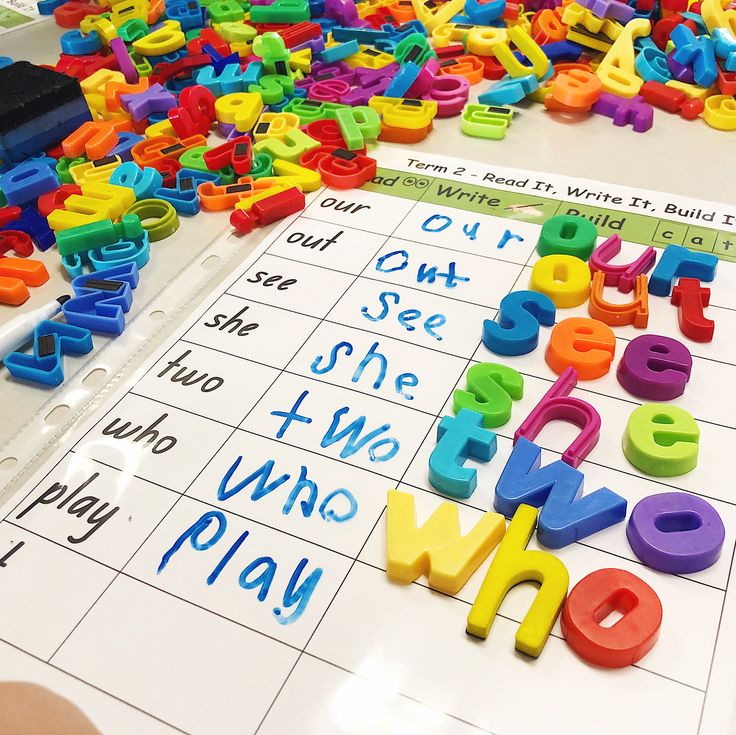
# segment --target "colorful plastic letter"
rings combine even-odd
[[[591,108],[593,113],[612,118],[614,126],[624,126],[631,124],[634,131],[641,133],[651,129],[653,122],[653,108],[642,96],[624,97],[606,92],[602,92],[598,101]]]
[[[502,426],[510,420],[512,408],[512,400],[520,400],[523,396],[523,377],[519,372],[508,366],[490,363],[480,363],[470,367],[466,374],[467,390],[456,389],[453,394],[453,410],[457,413],[464,408],[483,414],[483,427],[490,428]]]
[[[503,515],[486,511],[467,534],[461,535],[456,503],[443,501],[421,527],[416,526],[414,498],[411,494],[395,490],[389,490],[387,500],[387,576],[394,581],[410,583],[422,576],[426,576],[430,587],[449,595],[455,595],[460,590],[482,562],[498,544],[504,535],[506,526]]]
[[[612,330],[604,323],[595,319],[579,318],[569,318],[560,322],[553,328],[545,354],[545,359],[548,364],[557,374],[561,374],[570,367],[574,367],[580,380],[592,380],[603,376],[608,372],[615,353],[616,341]]]
[[[538,346],[539,325],[553,326],[555,322],[556,310],[554,302],[547,296],[535,291],[515,291],[503,297],[496,321],[484,320],[483,327],[483,343],[492,352],[502,355],[522,355],[533,351]]]
[[[673,60],[680,64],[692,67],[696,84],[706,88],[714,84],[718,76],[718,68],[716,62],[714,43],[708,35],[696,36],[691,29],[681,23],[673,28],[670,37],[676,48],[673,55]]]
[[[537,252],[541,257],[557,254],[569,255],[587,261],[595,247],[597,235],[597,228],[592,222],[584,217],[571,215],[557,215],[546,221],[542,227],[537,245]]]
[[[589,294],[591,277],[590,271],[586,263],[578,258],[568,255],[555,254],[543,257],[534,264],[529,285],[530,289],[547,295],[558,308],[569,308],[583,304],[587,299]]]
[[[603,298],[603,293],[605,281],[605,274],[599,270],[593,276],[588,309],[591,317],[612,326],[618,326],[633,324],[635,328],[643,329],[647,327],[649,314],[648,301],[647,276],[642,274],[636,277],[633,300],[627,303],[609,302]]]
[[[710,295],[710,288],[701,287],[699,280],[694,278],[681,278],[672,290],[671,303],[678,306],[678,324],[683,335],[697,342],[708,342],[712,340],[715,326],[714,321],[705,317],[703,313],[703,308],[709,305]]]
[[[635,18],[625,25],[618,37],[596,69],[596,73],[600,80],[604,91],[623,97],[633,97],[637,95],[643,82],[636,72],[635,65],[634,39],[649,35],[651,28],[650,21],[643,18]]]
[[[599,438],[601,422],[600,415],[589,403],[578,398],[569,396],[577,381],[577,371],[571,367],[565,370],[515,432],[514,443],[523,437],[532,442],[550,420],[560,419],[570,421],[581,429],[580,434],[568,447],[562,455],[562,460],[574,467],[578,467],[583,460],[596,444]]]
[[[550,66],[550,62],[543,50],[522,26],[516,25],[508,29],[508,42],[501,42],[493,45],[493,54],[511,77],[520,77],[531,74],[541,79],[547,72]],[[514,44],[516,48],[528,61],[527,65],[521,63],[510,49],[509,42]]]
[[[39,323],[34,331],[33,354],[14,352],[4,358],[3,363],[13,377],[37,382],[51,386],[57,386],[63,382],[64,376],[62,355],[69,353],[74,354],[88,354],[93,346],[91,333],[88,329],[52,320],[44,320]]]
[[[627,502],[623,497],[604,487],[582,497],[584,474],[559,460],[541,467],[541,448],[522,437],[516,443],[496,485],[494,508],[510,518],[522,502],[541,509],[537,534],[540,543],[550,548],[561,548],[624,520],[626,516]]]
[[[661,401],[672,400],[683,393],[690,376],[692,365],[692,357],[686,346],[674,339],[662,336],[647,334],[636,338],[627,345],[617,369],[617,377],[620,384],[632,395],[649,400]]]
[[[653,569],[670,574],[689,574],[701,571],[713,565],[720,557],[725,539],[724,523],[715,508],[703,499],[685,492],[668,492],[649,496],[640,501],[634,508],[627,526],[627,538],[632,549],[641,562]]]
[[[15,166],[9,171],[0,176],[0,187],[9,205],[23,205],[38,198],[41,194],[57,189],[59,185],[59,180],[55,171],[45,162],[38,160],[28,160]]]
[[[694,469],[697,464],[699,445],[699,427],[690,413],[674,405],[662,404],[645,404],[633,410],[625,430],[622,445],[624,454],[631,464],[646,474],[659,477],[669,477],[682,475]]]
[[[62,148],[65,156],[75,157],[85,153],[90,160],[97,160],[103,158],[114,148],[118,141],[118,136],[111,122],[100,121],[96,122],[89,121],[84,123],[75,131],[62,141]]]
[[[615,233],[594,250],[588,261],[591,272],[602,271],[605,275],[605,286],[617,286],[619,291],[626,293],[630,292],[633,288],[636,276],[648,272],[654,264],[656,259],[656,250],[649,245],[636,260],[627,264],[610,265],[610,260],[620,253],[621,247],[621,237]]]
[[[562,613],[561,622],[562,631],[569,646],[582,658],[592,664],[608,668],[620,668],[634,664],[653,648],[658,638],[662,617],[661,602],[653,589],[637,576],[621,569],[600,569],[586,576],[571,590]],[[608,627],[601,624],[615,610],[623,615],[614,625]]]
[[[525,550],[536,525],[537,510],[527,505],[521,505],[516,512],[496,552],[481,587],[468,615],[466,630],[468,634],[485,639],[489,632],[494,618],[503,600],[510,589],[525,581],[531,581],[539,584],[537,595],[516,633],[515,648],[532,657],[539,657],[563,605],[568,588],[569,576],[566,568],[560,560],[548,552]]]
[[[431,485],[439,491],[452,497],[465,499],[471,496],[477,484],[477,469],[462,467],[467,458],[488,462],[496,453],[496,434],[482,427],[483,417],[480,413],[462,408],[455,417],[445,416],[441,419],[437,433],[437,443],[429,458],[429,480]]]
[[[702,281],[710,282],[714,280],[718,262],[717,256],[712,254],[692,251],[682,246],[670,244],[665,249],[651,274],[649,282],[649,294],[661,296],[669,296],[675,281],[681,277],[697,278]]]

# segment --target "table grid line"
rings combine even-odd
[[[52,662],[52,660],[89,613],[95,606],[116,579],[120,576],[126,577],[164,593],[184,602],[241,626],[296,650],[299,651],[299,655],[288,673],[261,721],[254,733],[259,732],[276,702],[281,694],[289,679],[299,662],[302,656],[308,656],[359,677],[364,678],[359,674],[339,665],[315,655],[306,650],[327,614],[332,604],[337,597],[346,581],[357,563],[359,563],[371,568],[381,571],[385,573],[385,570],[378,566],[369,563],[359,558],[360,554],[362,553],[384,514],[386,509],[385,507],[376,520],[358,552],[354,557],[323,545],[288,532],[257,520],[248,517],[227,508],[227,512],[235,516],[263,526],[313,545],[352,560],[352,563],[337,588],[332,598],[325,608],[319,620],[312,631],[305,645],[301,648],[284,642],[259,630],[250,627],[246,625],[191,601],[185,598],[180,597],[166,590],[160,588],[155,585],[144,581],[126,571],[126,569],[133,559],[147,542],[156,530],[171,512],[181,499],[184,496],[199,503],[215,508],[221,508],[203,499],[188,494],[194,484],[215,458],[220,452],[227,442],[239,431],[252,434],[271,441],[278,441],[270,437],[242,428],[242,424],[259,404],[265,395],[271,390],[278,379],[284,373],[292,375],[319,383],[329,385],[366,396],[379,399],[395,405],[411,409],[427,416],[432,416],[436,421],[442,414],[441,412],[433,414],[430,412],[414,408],[415,407],[397,403],[381,396],[372,396],[369,394],[350,387],[305,375],[287,370],[287,368],[293,361],[295,357],[323,323],[335,324],[339,326],[343,326],[351,329],[355,329],[373,334],[370,330],[361,329],[352,325],[347,325],[326,318],[328,317],[360,277],[370,281],[385,283],[392,283],[384,280],[363,275],[371,263],[376,254],[379,253],[389,239],[393,238],[396,231],[403,223],[413,210],[415,206],[421,202],[425,194],[429,191],[430,187],[428,186],[419,198],[412,205],[408,211],[394,229],[394,232],[386,238],[384,242],[373,255],[371,259],[360,274],[345,274],[354,276],[352,281],[345,289],[342,294],[328,311],[324,317],[320,319],[294,354],[285,367],[280,369],[270,365],[236,355],[231,355],[228,353],[222,353],[236,358],[246,360],[261,365],[278,370],[278,374],[274,378],[258,399],[248,411],[238,426],[233,426],[224,422],[216,421],[216,423],[223,424],[233,429],[226,439],[205,463],[204,465],[182,492],[177,491],[160,484],[144,478],[140,479],[153,485],[174,493],[178,495],[171,507],[155,525],[151,531],[132,553],[126,562],[118,569],[96,559],[87,556],[80,551],[68,547],[60,543],[47,538],[42,534],[22,526],[8,519],[17,509],[39,486],[55,469],[68,455],[74,454],[76,449],[79,445],[97,425],[103,421],[119,404],[129,393],[176,409],[188,413],[211,420],[215,420],[209,417],[166,403],[142,394],[136,393],[133,386],[130,390],[123,393],[120,397],[107,411],[102,417],[91,426],[85,432],[75,443],[72,448],[62,455],[60,458],[36,484],[24,496],[3,518],[10,525],[22,529],[26,532],[34,535],[60,547],[67,551],[71,551],[80,555],[102,566],[115,571],[114,577],[82,616],[71,631],[67,635],[48,660],[47,664],[79,681],[82,681],[98,691],[103,692],[121,702],[130,706],[137,711],[141,712],[180,732],[184,733],[187,732],[142,709],[90,683],[61,668]],[[705,702],[715,659],[715,651],[716,647],[714,643],[710,664],[708,676],[708,681],[704,690],[673,678],[645,668],[637,665],[635,667],[647,672],[681,685],[696,690],[704,695],[701,710],[698,731],[700,730],[705,709]],[[305,214],[300,217],[295,218],[278,233],[273,235],[269,240],[268,246],[250,265],[248,270],[252,269],[264,255],[270,255],[273,257],[279,257],[285,260],[292,260],[269,252],[270,248],[275,244],[288,228],[302,218],[320,221]],[[422,439],[419,443],[413,456],[406,466],[397,484],[404,484],[430,494],[435,494],[426,488],[420,487],[404,480],[406,476],[420,451],[434,427],[434,420]],[[474,358],[483,341],[480,342],[472,353],[470,359],[456,355],[420,345],[388,335],[381,335],[391,340],[408,344],[414,347],[420,347],[423,349],[428,349],[443,354],[449,355],[458,359],[466,359],[466,365],[460,375],[461,378],[473,362],[480,362],[474,359]],[[728,590],[728,579],[727,577],[726,588],[722,589],[697,580],[677,575],[672,575],[688,581],[693,581],[699,584],[724,592],[724,598],[722,606],[716,635],[716,640],[720,632],[721,626],[723,622],[723,618],[726,594]],[[170,349],[174,349],[177,343],[181,342],[185,344],[193,344],[206,349],[210,349],[216,352],[223,352],[223,351],[185,339],[185,335],[198,323],[196,321],[191,324],[171,346]],[[256,303],[262,303],[255,300],[244,297],[231,293],[227,290],[221,291],[218,290],[217,295],[211,303],[201,312],[204,314],[206,310],[212,308],[222,296],[226,293],[231,296],[244,299]],[[521,265],[517,263],[513,263],[521,269],[509,292],[513,291],[516,284],[523,275],[526,267],[534,254],[534,250],[532,250],[525,264]],[[634,401],[620,398],[580,387],[580,390],[605,397],[623,401],[627,403],[638,404]],[[622,558],[635,563],[642,563],[603,549],[599,549],[589,544],[577,542],[586,547],[595,549],[611,555],[615,557]],[[286,442],[278,442],[287,446],[291,446],[314,454],[329,460],[337,462],[343,461],[310,450],[306,450],[302,447],[297,447]],[[455,301],[493,310],[498,307],[490,307],[486,305],[465,301],[440,294],[433,294],[438,296],[451,299]],[[447,712],[442,712],[447,716],[478,728],[490,733],[488,730]],[[590,462],[591,464],[608,469],[637,477],[642,477],[639,475],[610,467],[600,463]],[[1,638],[0,639],[10,646],[29,655],[41,661],[44,660],[14,644]],[[437,711],[441,711],[419,700],[400,692],[394,692],[400,696],[419,703]],[[735,428],[729,426],[701,419],[699,421],[732,431]],[[345,462],[348,466],[355,467],[364,472],[372,472],[388,479],[395,479],[370,470],[366,470],[365,468]],[[161,358],[152,362],[140,379],[141,380],[153,370]],[[511,266],[513,262],[493,258],[489,256],[483,256],[473,253],[469,254],[478,257],[486,257],[491,260],[507,263]],[[429,243],[422,243],[438,249],[449,250],[453,252],[465,252],[461,250],[456,251],[451,248],[447,248]],[[396,285],[426,294],[431,293],[422,289],[412,287],[401,284]],[[528,373],[521,373],[529,377],[537,378],[553,384],[554,380],[544,378]],[[730,367],[736,367],[731,363],[702,357],[698,359],[708,360],[727,365]],[[236,279],[226,288],[229,289],[249,271],[245,271],[238,275]],[[729,571],[729,579],[731,570],[733,566],[735,549],[732,549]],[[300,313],[270,304],[262,304],[272,308],[281,309],[293,313]],[[103,465],[119,471],[119,468],[114,467],[92,457],[93,461],[98,462]],[[420,580],[416,580],[413,584],[430,589],[428,585]],[[521,622],[499,613],[499,617],[503,618],[516,623]],[[448,397],[442,405],[443,409],[452,396],[454,389],[454,385]],[[471,604],[463,600],[454,596],[446,595],[466,605]],[[367,232],[367,230],[362,230],[350,226],[340,225],[343,228]],[[669,487],[674,487],[650,478],[642,478]],[[711,498],[729,505],[736,504],[729,501]],[[468,503],[467,506],[485,512],[484,509],[473,506]],[[552,633],[553,637],[563,640],[562,636]],[[708,498],[708,496],[693,492],[692,494]],[[304,261],[294,260],[294,262],[305,264]],[[327,268],[326,270],[335,270],[340,273],[345,272]],[[626,338],[621,337],[623,341],[631,341]],[[714,307],[727,309],[730,307],[718,307]],[[333,222],[326,222],[329,224],[336,224]],[[305,265],[313,265],[310,262]],[[313,266],[321,268],[324,266]],[[382,234],[380,233],[371,233],[374,234]],[[497,432],[501,436],[505,436]],[[132,476],[138,477],[136,474]],[[438,495],[437,497],[443,497]],[[445,594],[440,592],[439,594]]]
[[[156,585],[130,572],[124,571],[118,571],[115,567],[88,556],[79,551],[72,549],[37,532],[10,521],[3,521],[10,525],[84,558],[108,569],[113,572],[118,572],[118,576],[131,580],[200,610],[211,614],[220,619],[231,623],[293,650],[308,656],[312,656],[327,663],[331,663],[355,675],[360,676],[355,672],[305,650],[316,632],[317,624],[304,648],[288,642],[257,628],[182,596],[172,591]],[[460,603],[469,608],[473,603],[459,597],[432,588],[422,577],[408,584],[417,586]],[[706,690],[687,683],[637,664],[635,667],[645,672],[699,692],[705,694]],[[385,574],[385,568],[360,558],[340,554],[352,560],[356,563]],[[520,625],[522,621],[510,615],[498,612],[496,616],[513,624]],[[361,548],[360,554],[386,511],[385,505],[376,521],[368,538]],[[18,647],[18,648],[64,672],[72,674],[54,664]],[[549,636],[563,642],[564,637],[552,631]],[[199,499],[186,495],[187,499],[195,500],[211,507],[215,506]],[[236,513],[228,510],[229,514],[244,518]],[[340,588],[350,574],[346,573],[345,577],[342,581]],[[0,637],[5,642],[16,647],[16,645]],[[252,519],[245,519],[258,524],[259,522]],[[115,695],[100,688],[101,691]],[[326,615],[326,609],[320,618]]]
[[[282,306],[276,307],[269,303],[250,297],[245,297],[229,291],[220,294],[245,301],[275,309],[278,309],[301,316],[306,316],[312,319],[319,318]],[[382,335],[413,346],[425,347],[427,349],[432,349],[437,352],[462,359],[467,359],[467,355],[461,355],[432,347],[430,348],[402,339],[393,335],[388,335],[378,332]],[[352,324],[347,324],[326,318],[322,320],[326,323],[347,327],[372,334],[376,333],[365,328]],[[698,359],[723,365],[730,367],[736,367],[736,364],[716,358],[706,356],[702,355],[692,355]],[[627,337],[623,335],[616,335],[616,339],[625,342],[630,342],[642,335],[636,335],[633,337]],[[479,307],[489,309],[497,312],[498,310],[491,307]],[[451,298],[438,294],[436,295],[441,298]],[[488,318],[490,319],[495,318],[495,314]],[[409,288],[402,285],[401,288]],[[555,324],[560,323],[556,321]]]

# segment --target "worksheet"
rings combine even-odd
[[[0,534],[0,679],[41,683],[76,703],[105,735],[217,734],[584,735],[728,735],[736,699],[736,612],[731,571],[736,525],[733,452],[736,445],[736,207],[624,187],[437,156],[382,145],[376,179],[359,190],[321,190],[310,195],[305,211],[278,224],[249,260],[230,275],[132,377],[120,386],[1,510]],[[670,298],[649,297],[649,328],[615,327],[616,355],[607,376],[579,383],[572,393],[593,405],[602,416],[601,439],[581,465],[587,492],[607,486],[627,499],[629,512],[645,496],[678,489],[705,498],[726,524],[721,560],[703,572],[682,576],[654,572],[639,561],[627,542],[625,521],[554,552],[569,570],[571,587],[595,569],[616,568],[634,573],[654,589],[662,602],[663,619],[658,642],[636,665],[621,669],[597,668],[580,659],[566,643],[558,622],[538,659],[515,651],[514,635],[538,588],[524,583],[508,593],[485,641],[466,634],[466,619],[494,553],[453,597],[430,590],[424,576],[409,585],[392,582],[386,575],[386,501],[392,488],[412,494],[419,525],[443,502],[456,502],[464,534],[493,506],[494,488],[512,448],[514,432],[558,377],[544,361],[551,328],[542,326],[538,349],[519,358],[494,355],[482,344],[483,320],[493,320],[504,295],[528,287],[541,225],[555,214],[581,214],[596,223],[600,242],[617,233],[624,243],[616,262],[631,262],[648,245],[680,244],[720,258],[706,315],[716,322],[713,341],[698,344],[681,335]],[[694,360],[686,393],[672,402],[693,414],[701,433],[697,468],[679,477],[646,477],[627,461],[620,446],[629,417],[639,404],[616,380],[616,367],[629,341],[645,332],[673,337],[687,346]],[[428,482],[428,461],[442,416],[453,416],[453,390],[465,387],[468,368],[482,361],[508,365],[524,375],[524,393],[497,434],[497,452],[489,462],[466,460],[477,472],[477,489],[461,503],[438,494]],[[555,420],[537,438],[545,464],[559,458],[579,429]],[[557,320],[588,315],[587,304],[557,311]],[[608,287],[606,297],[623,303],[632,297]]]
[[[33,24],[47,20],[49,20],[49,16],[41,16],[38,10],[37,3],[32,0],[0,0],[0,35],[16,29],[21,26]]]

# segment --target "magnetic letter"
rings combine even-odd
[[[510,589],[525,581],[537,582],[539,587],[536,597],[516,633],[515,649],[536,658],[541,652],[563,605],[568,588],[569,576],[566,567],[558,558],[547,552],[525,550],[536,525],[537,510],[527,505],[521,505],[516,512],[498,548],[467,618],[467,634],[486,639],[494,618],[503,600]]]
[[[649,475],[661,477],[679,476],[693,470],[697,464],[698,455],[699,429],[691,414],[677,406],[665,404],[644,404],[633,411],[629,419],[623,438],[623,450],[626,457],[632,465]]]
[[[456,504],[448,501],[443,501],[421,527],[416,525],[414,498],[411,494],[389,489],[387,500],[387,573],[390,579],[398,582],[411,583],[423,575],[427,577],[430,587],[450,595],[456,594],[483,561],[498,544],[505,532],[504,517],[496,513],[486,512],[466,535],[461,535]]]
[[[610,668],[620,668],[634,664],[652,649],[658,638],[662,617],[662,608],[659,598],[652,588],[635,575],[621,569],[600,569],[586,576],[572,589],[564,607],[561,620],[562,630],[568,644],[581,658],[595,665]],[[609,628],[600,623],[614,611],[619,612],[624,616]]]

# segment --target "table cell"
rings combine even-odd
[[[377,234],[390,235],[413,207],[414,202],[360,189],[346,190],[338,190],[326,189],[313,200],[304,212],[303,216]]]
[[[354,674],[309,656],[302,656],[259,731],[259,735],[280,735],[291,732],[298,732],[302,735],[368,735],[374,733],[401,733],[405,735],[483,735],[483,731],[439,711],[431,704],[424,704],[402,696],[386,686],[386,682],[367,679],[363,674]]]
[[[129,475],[134,475],[182,493],[231,433],[229,426],[161,404],[154,400],[132,394],[128,394],[110,409],[75,446],[75,455],[82,457],[91,457],[120,470]]]
[[[41,686],[77,705],[104,735],[176,735],[179,731],[114,697],[56,668],[46,665],[45,661],[40,660],[8,644],[0,642],[0,669],[4,672],[12,672],[16,682],[22,682],[27,686]]]
[[[514,652],[515,621],[497,615],[486,641],[470,641],[464,632],[469,606],[451,597],[433,594],[420,585],[398,585],[390,582],[384,573],[358,563],[352,570],[306,651],[358,674],[385,691],[397,692],[486,731],[522,735],[538,735],[540,728],[539,712],[543,714],[546,735],[568,735],[571,731],[601,735],[617,735],[635,725],[638,733],[664,731],[673,735],[689,735],[696,731],[703,698],[702,692],[635,667],[629,669],[626,676],[612,676],[610,671],[585,665],[569,649],[563,640],[551,636],[541,656],[530,665],[529,659]],[[585,678],[585,697],[569,682]],[[452,662],[452,686],[448,686],[448,661]],[[515,596],[523,590],[513,590],[509,596]]]
[[[278,374],[278,370],[245,359],[193,344],[181,341],[176,343],[134,387],[135,393],[203,416],[213,416],[223,423],[236,426],[269,387]]]
[[[281,439],[285,443],[327,456],[341,459],[349,464],[369,469],[388,477],[399,478],[405,469],[433,420],[433,416],[377,398],[294,375],[285,373],[280,376],[261,401],[241,425],[243,429],[263,436]]]
[[[420,290],[447,298],[497,309],[501,300],[512,288],[522,269],[518,265],[494,259],[450,251],[438,245],[432,246],[391,238],[380,250],[363,272],[362,276]]]
[[[488,308],[459,302],[452,302],[437,295],[359,278],[328,315],[328,320],[365,330],[374,334],[380,334],[461,357],[470,357],[481,340],[483,319],[493,317],[494,311]]]
[[[299,217],[267,248],[270,254],[355,275],[359,274],[371,257],[384,242],[385,236],[305,217]]]
[[[155,526],[168,511],[178,497],[176,493],[74,453],[69,453],[15,508],[8,516],[8,520],[72,550],[117,569],[122,568]]]
[[[381,480],[367,471],[294,447],[239,430],[225,444],[190,488],[187,494],[212,505],[349,556],[356,556],[385,506],[385,492],[391,485],[391,480]]]
[[[265,254],[261,256],[245,274],[229,289],[230,293],[244,298],[320,318],[326,315],[353,281],[355,276],[297,262]]]
[[[466,360],[387,337],[329,322],[322,322],[288,366],[288,370],[312,378],[382,398],[404,406],[434,414],[441,410],[450,392],[466,366]]]
[[[115,576],[116,572],[7,522],[1,522],[0,527],[0,598],[4,601],[0,608],[0,638],[43,659],[48,659],[71,632]]]
[[[298,648],[303,647],[324,613],[352,563],[352,559],[282,532],[222,511],[190,498],[185,498],[180,501],[147,541],[126,569],[126,573],[142,581],[266,635]]]
[[[318,319],[297,313],[249,301],[239,297],[224,294],[183,334],[183,339],[197,344],[278,368],[283,368],[318,324]]]
[[[499,211],[497,216],[474,211],[466,212],[432,203],[420,202],[415,207],[396,229],[394,236],[413,242],[420,242],[464,253],[472,254],[523,265],[535,249],[541,225],[516,220],[503,216],[504,212]],[[534,211],[532,207],[522,211]]]
[[[297,657],[298,651],[130,578],[120,576],[111,586],[55,657],[53,663],[67,671],[192,735],[237,735],[255,731]]]

